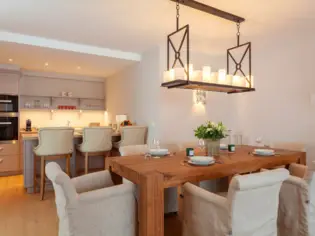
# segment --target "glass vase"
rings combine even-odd
[[[206,152],[208,156],[212,156],[219,155],[220,153],[220,140],[216,140],[206,139],[203,141],[205,142]]]

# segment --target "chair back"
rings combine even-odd
[[[147,128],[148,127],[140,126],[129,126],[125,127],[121,127],[121,142],[120,146],[140,145],[142,145],[146,144]]]
[[[147,153],[149,150],[149,149],[148,145],[132,145],[128,146],[124,146],[119,148],[119,153],[120,151],[121,156],[125,156],[140,155]]]
[[[289,172],[285,169],[277,169],[270,171],[262,172],[254,174],[235,176],[231,181],[228,193],[228,198],[230,213],[230,217],[233,236],[273,235],[277,235],[277,222],[279,198],[279,192],[283,181],[289,177]]]
[[[68,175],[63,172],[59,165],[55,162],[50,162],[46,165],[45,170],[46,174],[49,180],[52,181],[55,193],[55,201],[56,203],[58,216],[59,216],[61,220],[65,215],[66,214],[65,209],[66,205],[71,203],[75,201],[77,196],[77,193],[75,187],[71,181]]]
[[[81,150],[84,152],[101,152],[110,151],[112,148],[112,128],[110,127],[89,127],[87,128],[83,128],[83,141],[81,145]]]
[[[73,128],[65,127],[62,127],[58,128],[43,128],[39,129],[38,133],[39,137],[39,142],[38,146],[34,149],[35,154],[39,156],[62,155],[67,154],[71,154],[73,151],[73,140],[74,130]]]

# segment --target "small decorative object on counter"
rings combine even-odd
[[[122,122],[121,122],[120,126],[132,126],[132,124],[130,120],[126,120]]]
[[[192,148],[186,148],[186,155],[187,157],[191,157],[194,156],[194,149]]]
[[[229,144],[228,147],[228,151],[231,152],[235,152],[235,145],[233,144]]]

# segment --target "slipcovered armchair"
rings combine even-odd
[[[207,191],[190,183],[184,184],[184,207],[183,230],[183,236],[252,236],[277,236],[277,220],[278,210],[279,192],[283,181],[289,177],[289,172],[283,169],[274,170],[255,174],[235,176],[231,181],[228,193],[226,198]]]
[[[114,186],[109,171],[103,171],[94,173],[71,179],[62,171],[58,164],[51,162],[46,165],[46,173],[48,178],[52,181],[55,192],[57,211],[59,222],[59,236],[101,236],[136,236],[136,204],[134,194],[135,189],[133,184],[129,183]]]
[[[309,169],[305,166],[297,164],[291,164],[289,170],[291,175],[283,184],[281,188],[280,195],[279,205],[278,228],[279,232],[278,233],[279,236],[315,236],[315,181],[314,170]]]

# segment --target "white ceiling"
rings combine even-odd
[[[20,44],[0,42],[0,64],[12,64],[21,65],[25,69],[39,71],[55,72],[69,74],[84,75],[96,77],[105,77],[111,75],[129,65],[137,62],[106,57],[78,53],[60,50],[56,50],[48,48],[38,47]],[[13,62],[10,62],[9,59],[13,59]],[[44,65],[48,62],[48,66]]]
[[[0,0],[1,5],[0,12],[0,30],[28,35],[36,36],[76,43],[137,53],[141,53],[154,46],[166,42],[166,35],[175,29],[175,4],[168,0],[72,0]],[[199,0],[199,1],[246,18],[246,22],[242,26],[242,33],[250,38],[275,33],[282,29],[294,26],[296,22],[313,23],[315,16],[315,0],[276,0],[272,1],[258,0]],[[200,41],[201,46],[213,41],[235,38],[235,24],[204,13],[182,6],[181,11],[181,24],[190,23],[192,36]],[[88,55],[67,56],[63,57],[66,52],[51,53],[53,57],[63,65],[70,64],[66,71],[71,71],[72,64],[77,64],[76,60],[85,60],[85,66],[95,70],[97,75],[101,72],[105,76],[113,72],[104,72],[113,68],[106,58],[106,64],[101,64],[101,59]],[[40,53],[34,52],[43,49],[28,48],[28,59],[21,59],[20,47],[6,51],[14,51],[24,67],[34,67],[38,60]],[[207,51],[208,47],[202,47],[198,49]],[[4,56],[0,55],[0,64]],[[6,47],[0,46],[1,51]],[[74,60],[70,62],[64,60]],[[126,62],[122,61],[122,66]]]

